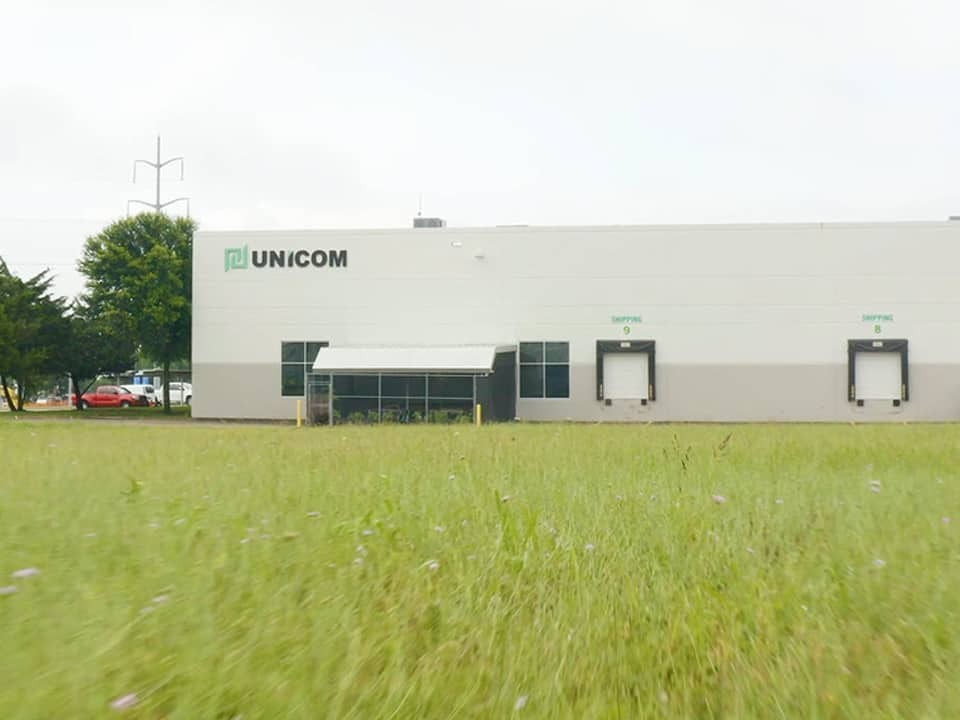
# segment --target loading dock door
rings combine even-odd
[[[855,356],[855,371],[856,375],[855,400],[899,400],[901,396],[901,357],[899,353],[893,352],[857,352]]]
[[[649,379],[648,374],[649,358],[647,353],[609,353],[603,355],[603,399],[640,399],[645,400],[649,399]]]

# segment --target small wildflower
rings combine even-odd
[[[363,565],[364,561],[363,557],[357,557],[353,560],[354,564],[358,566]]]
[[[134,707],[138,701],[137,693],[130,693],[114,700],[110,703],[110,707],[115,710],[125,710]]]
[[[722,495],[716,494],[712,496],[712,501],[717,504],[723,504],[727,502],[727,498]]]
[[[514,710],[518,711],[524,708],[527,704],[528,696],[526,695],[521,695],[516,701],[514,706]]]
[[[779,505],[783,505],[784,504],[784,500],[782,498],[778,498],[775,500],[775,504]]]
[[[40,569],[33,567],[23,569],[12,572],[11,577],[15,579],[20,579],[32,577],[36,576],[40,574]]]
[[[364,545],[363,546],[362,544],[357,546],[356,551],[357,555],[363,557],[367,556],[368,552]]]
[[[501,497],[501,503],[505,503],[509,502],[512,498],[512,496],[510,495],[505,495]]]
[[[246,544],[250,542],[251,538],[247,537],[240,540],[241,545],[242,544]]]
[[[880,558],[876,558],[873,562],[874,567],[880,569],[884,568],[887,564],[884,560]]]
[[[179,526],[184,524],[186,522],[185,518],[178,518],[174,523],[175,526]]]
[[[453,481],[456,479],[456,475],[453,473],[452,473],[448,475],[448,481]]]
[[[747,546],[746,551],[750,554],[755,554],[755,550],[751,547]]]
[[[615,497],[617,501],[621,502],[624,500],[624,496],[620,494],[619,494],[615,496]]]
[[[10,585],[8,586],[0,586],[0,596],[12,595],[17,592],[17,587],[14,585]]]
[[[440,565],[438,561],[432,560],[427,563],[427,568],[431,571],[436,571],[439,569]]]
[[[870,488],[871,492],[878,493],[881,491],[881,482],[874,480],[870,482]]]
[[[151,601],[155,604],[161,604],[165,603],[169,601],[169,595],[163,594],[154,597]]]
[[[476,559],[476,555],[472,554],[470,555],[468,555],[466,559],[469,561],[472,561]]]
[[[946,524],[950,524],[951,520],[951,518],[949,517],[943,517],[942,519],[942,523],[946,525]]]
[[[361,533],[362,536],[371,536],[374,534],[374,530],[367,528],[369,529],[364,529]]]
[[[591,543],[587,543],[585,546],[585,550],[588,552],[593,552],[595,549],[595,545]]]
[[[442,534],[446,531],[446,527],[438,525],[434,527],[435,532]]]
[[[156,529],[160,528],[160,524],[156,522],[149,522],[148,527],[152,529]]]
[[[311,511],[307,513],[307,517],[312,518],[316,518],[320,517],[321,513],[318,511]]]

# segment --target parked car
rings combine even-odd
[[[147,400],[145,396],[131,394],[118,386],[107,385],[97,387],[95,391],[84,393],[80,399],[82,408],[115,407],[123,408],[135,406],[147,406]]]
[[[155,388],[151,385],[146,384],[142,385],[120,385],[121,389],[133,395],[144,396],[147,400],[147,405],[151,407],[156,406],[159,404]]]
[[[169,400],[171,406],[182,405],[190,405],[192,400],[192,384],[184,382],[171,382],[169,385]],[[156,389],[157,402],[162,406],[164,395],[163,386]]]

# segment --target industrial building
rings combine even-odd
[[[415,421],[464,419],[479,402],[487,419],[545,421],[940,421],[960,419],[960,222],[667,226],[453,228],[420,221],[426,227],[380,230],[196,232],[193,264],[193,416],[200,418],[292,419],[303,399],[321,421]]]

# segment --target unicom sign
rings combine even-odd
[[[250,251],[248,245],[240,247],[230,247],[224,249],[224,267],[225,271],[248,269],[252,264],[252,268],[300,268],[347,267],[347,250],[308,250],[304,249],[294,250],[256,250]]]

